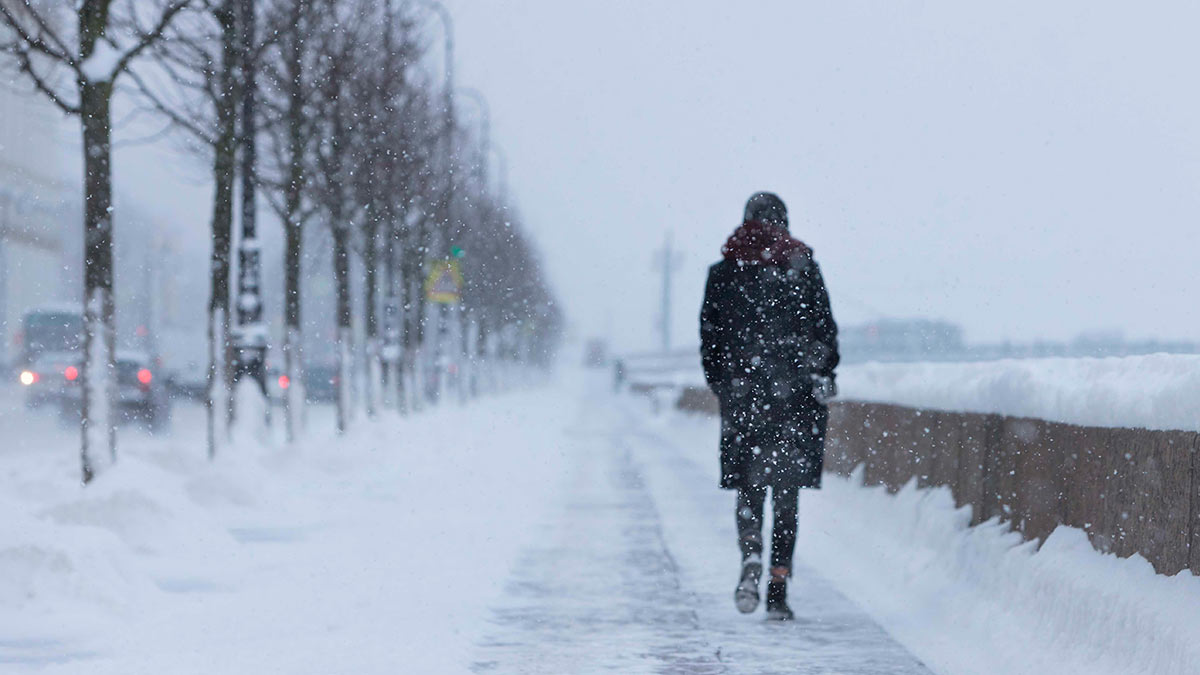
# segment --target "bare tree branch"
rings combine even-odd
[[[72,50],[68,48],[63,40],[50,28],[48,24],[28,0],[21,0],[24,10],[37,26],[40,35],[35,35],[28,31],[19,19],[4,3],[0,1],[0,14],[6,23],[28,47],[69,66],[75,67],[76,63],[72,55]],[[47,44],[41,35],[49,38],[53,45]]]
[[[52,87],[42,76],[37,73],[27,51],[20,51],[15,54],[19,61],[19,67],[30,79],[36,88],[41,92],[55,105],[67,114],[79,114],[81,110],[79,104],[69,104],[63,95]]]
[[[215,137],[195,123],[164,104],[159,97],[137,72],[131,69],[125,73],[136,85],[138,89],[149,103],[152,108],[165,117],[173,124],[183,129],[203,142],[211,145],[216,143]]]
[[[146,49],[152,45],[161,37],[177,14],[190,5],[191,0],[177,0],[164,9],[156,26],[149,32],[142,35],[139,41],[122,56],[118,61],[112,72],[114,77],[119,74],[127,71],[130,63],[135,59]]]

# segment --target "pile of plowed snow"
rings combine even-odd
[[[1110,358],[1057,358],[958,363],[872,363],[839,368],[838,382],[843,399],[887,403],[942,410],[999,414],[1090,426],[1200,431],[1200,355],[1155,355]]]
[[[1156,574],[1151,565],[1138,554],[1126,559],[1094,551],[1083,531],[1060,525],[1039,548],[995,519],[970,528],[970,508],[956,509],[948,488],[917,489],[912,482],[894,496],[881,487],[863,487],[861,469],[848,479],[827,475],[823,490],[803,495],[799,554],[877,618],[896,637],[937,672],[997,674],[1014,673],[1192,675],[1200,672],[1200,626],[1196,621],[1200,598],[1200,579],[1186,570],[1172,577]]]

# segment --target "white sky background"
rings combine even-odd
[[[622,350],[653,347],[660,282],[651,259],[669,227],[685,256],[675,282],[674,344],[694,345],[705,271],[740,218],[743,201],[758,188],[778,191],[791,208],[793,233],[814,247],[829,284],[836,317],[844,325],[881,317],[931,316],[961,322],[972,340],[1070,338],[1081,332],[1117,329],[1130,336],[1200,340],[1198,221],[1200,214],[1200,43],[1195,40],[1200,4],[1159,2],[1154,9],[1111,2],[1016,2],[1003,5],[946,1],[853,2],[606,0],[447,0],[456,22],[458,84],[479,88],[491,102],[494,137],[509,157],[512,188],[578,335],[606,335]],[[208,169],[165,142],[118,149],[115,164],[118,193],[204,246],[210,216]],[[261,227],[269,245],[278,240],[278,226],[264,209]],[[266,276],[278,275],[278,253],[265,251]],[[202,284],[207,262],[197,253],[194,273]],[[74,148],[78,130],[70,120],[64,133]]]
[[[825,272],[838,321],[851,324],[879,316],[933,316],[963,323],[974,340],[1068,338],[1084,331],[1118,329],[1133,337],[1200,339],[1200,315],[1194,297],[1200,276],[1200,97],[1198,87],[1200,5],[1183,1],[1137,6],[1113,2],[773,2],[587,0],[449,1],[457,26],[459,82],[481,89],[491,102],[495,137],[509,155],[513,188],[578,332],[609,335],[621,348],[649,348],[659,292],[651,254],[670,227],[687,256],[676,284],[675,343],[694,344],[705,269],[740,218],[743,201],[756,189],[778,190],[792,211],[792,232],[812,246]]]

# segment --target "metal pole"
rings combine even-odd
[[[443,236],[441,243],[442,257],[449,258],[453,225],[454,175],[455,166],[454,155],[454,115],[453,111],[454,77],[454,44],[453,21],[446,7],[435,0],[414,0],[420,5],[434,12],[444,24],[444,121],[443,133],[447,162],[447,184],[442,203]],[[437,397],[440,398],[445,389],[448,364],[442,364],[443,354],[447,352],[448,332],[448,305],[438,304],[438,329],[435,343],[434,366],[437,370]]]
[[[490,150],[491,122],[490,109],[485,97],[477,90],[473,88],[459,88],[458,93],[472,99],[478,107],[481,115],[480,124],[480,157],[474,168],[475,177],[482,182],[485,192],[487,188],[486,180],[487,176],[486,167]]]
[[[676,257],[673,247],[673,233],[668,229],[662,255],[661,263],[663,275],[660,314],[660,324],[661,347],[664,353],[669,352],[671,347],[671,298],[672,276],[676,261]]]
[[[487,178],[487,165],[490,145],[491,127],[490,109],[486,99],[479,91],[473,88],[461,88],[457,92],[475,101],[480,113],[479,128],[479,151],[475,159],[472,172],[481,192],[486,193],[488,189]],[[464,301],[460,300],[458,314],[460,334],[459,338],[462,360],[457,375],[461,400],[465,400],[475,388],[476,368],[481,364],[472,362],[470,356],[470,327],[474,324],[478,329],[478,321],[473,321],[468,315],[468,309]],[[481,333],[476,330],[477,339],[481,339]],[[480,202],[482,206],[487,202]]]
[[[240,381],[243,376],[252,377],[262,393],[266,397],[265,361],[267,346],[266,330],[262,320],[263,306],[261,295],[261,251],[256,229],[256,128],[255,115],[256,79],[255,60],[252,55],[256,38],[256,20],[253,0],[241,0],[239,6],[242,46],[241,153],[242,202],[238,256],[238,282],[235,302],[237,323],[234,333],[234,382]]]
[[[498,145],[493,144],[490,151],[495,155],[498,169],[496,191],[499,204],[503,209],[506,205],[508,188],[508,167],[507,156]]]

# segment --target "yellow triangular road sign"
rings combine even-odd
[[[455,304],[460,301],[463,282],[463,277],[457,261],[451,260],[445,260],[434,262],[424,287],[427,299],[431,302],[443,304]]]

